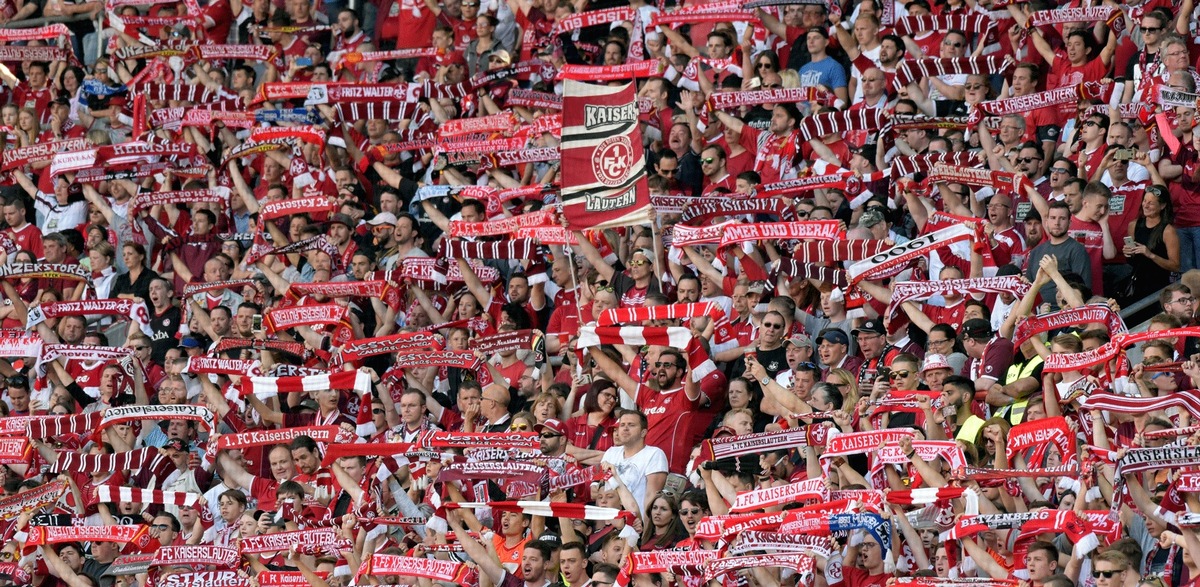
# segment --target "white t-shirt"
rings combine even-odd
[[[628,459],[624,455],[624,447],[616,446],[607,449],[602,458],[602,462],[612,463],[616,466],[618,474],[637,502],[640,511],[647,511],[645,506],[647,479],[651,474],[668,472],[668,462],[665,452],[659,448],[647,445],[640,451]]]

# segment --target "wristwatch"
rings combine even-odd
[[[769,376],[764,376],[760,381],[760,385],[764,386],[768,385],[772,380]]]

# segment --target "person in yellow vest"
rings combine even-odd
[[[973,413],[971,404],[975,394],[975,383],[963,376],[954,375],[946,378],[942,385],[943,401],[945,406],[956,409],[954,421],[956,425],[955,439],[973,442],[978,435],[985,421]]]
[[[1013,363],[996,383],[988,390],[986,402],[994,408],[999,408],[994,412],[1014,425],[1022,422],[1029,403],[1029,396],[1041,389],[1043,359],[1037,353],[1033,345],[1039,344],[1035,338],[1022,344],[1015,356]]]

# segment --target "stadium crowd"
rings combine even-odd
[[[1200,585],[1200,134],[1196,129],[1200,21],[1194,1],[989,0],[685,0],[683,4],[612,0],[2,0],[0,21],[3,229],[0,233],[0,386],[0,587],[336,587],[371,584],[555,587],[779,586],[1180,587]],[[637,222],[564,221],[560,206],[589,196],[580,186],[615,171],[636,176]],[[579,83],[634,87],[637,120],[616,136],[574,119]],[[600,144],[590,170],[561,165],[561,140]],[[1148,330],[1130,333],[1120,309],[1156,296]],[[632,152],[601,156],[600,147],[631,136]]]

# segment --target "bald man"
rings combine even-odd
[[[480,414],[488,421],[483,430],[483,432],[503,432],[508,430],[510,425],[510,413],[508,407],[511,400],[508,389],[494,383],[484,387],[480,409]]]
[[[997,266],[1012,263],[1020,265],[1026,253],[1024,241],[1013,220],[1013,201],[1007,194],[999,193],[989,199],[987,206],[987,213],[989,240]]]

